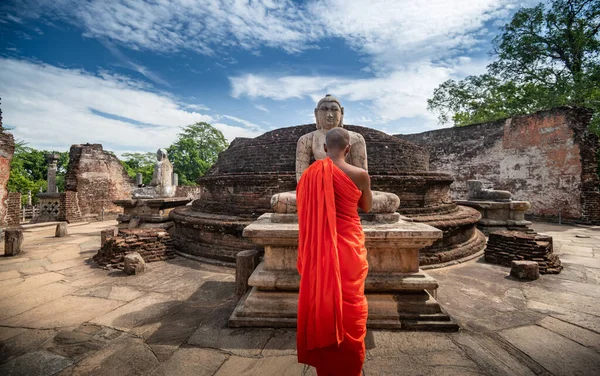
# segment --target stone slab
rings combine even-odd
[[[109,312],[103,315],[98,315],[91,322],[99,325],[103,325],[126,331],[130,330],[138,325],[157,320],[167,312],[170,307],[177,303],[177,302],[167,295],[155,293],[150,293],[126,304],[120,303],[120,307]]]
[[[22,282],[13,286],[9,289],[5,289],[0,291],[0,299],[4,299],[13,296],[42,287],[42,286],[62,280],[64,277],[63,275],[56,273],[50,272],[48,273],[39,274],[28,277]]]
[[[500,335],[529,356],[551,373],[557,375],[595,375],[600,374],[600,357],[598,353],[547,329],[537,326],[525,326],[523,327],[515,328],[502,331]]]
[[[593,349],[600,354],[600,334],[560,320],[550,317],[546,317],[537,324],[553,332],[561,335],[589,348]]]
[[[57,299],[73,292],[77,289],[61,282],[57,283],[52,283],[31,291],[25,292],[0,300],[0,305],[3,309],[0,309],[0,320],[6,319],[19,314],[46,303]]]
[[[47,351],[42,350],[28,353],[12,360],[0,366],[0,374],[7,376],[48,376],[53,375],[74,363],[72,360]]]
[[[52,328],[76,326],[83,322],[86,322],[103,315],[111,311],[124,304],[124,302],[90,297],[66,296],[42,305],[6,320],[1,321],[0,325],[4,325],[16,327],[43,328]]]
[[[174,352],[171,358],[162,363],[155,371],[151,373],[151,376],[212,376],[222,365],[229,357],[229,355],[217,350],[188,347],[186,348],[181,348]]]
[[[315,369],[309,369],[308,367],[298,363],[296,356],[285,356],[270,358],[263,358],[259,359],[247,358],[235,356],[231,356],[221,367],[214,376],[229,376],[234,375],[255,376],[278,375],[316,375]]]
[[[9,360],[31,352],[36,351],[45,343],[46,343],[55,336],[56,332],[55,330],[23,329],[21,332],[11,337],[6,340],[2,341],[0,348],[0,364],[8,361]]]

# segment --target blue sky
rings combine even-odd
[[[327,93],[336,95],[345,107],[345,123],[368,126],[390,133],[415,133],[442,127],[426,108],[426,101],[438,85],[447,79],[482,73],[490,58],[491,40],[519,7],[535,5],[538,1],[492,0],[312,0],[305,1],[167,0],[140,1],[125,0],[4,0],[0,6],[0,88],[4,122],[18,138],[37,148],[66,150],[74,143],[100,143],[119,154],[131,151],[151,151],[170,145],[175,139],[180,127],[198,121],[207,121],[221,130],[229,141],[236,137],[253,137],[272,129],[314,122],[313,111],[316,101]]]

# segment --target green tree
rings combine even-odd
[[[460,81],[448,80],[435,89],[433,97],[428,100],[428,109],[437,113],[441,124],[452,120],[456,126],[491,121],[561,105],[586,106],[596,111],[590,128],[600,134],[600,2],[596,0],[555,0],[548,6],[541,4],[534,7],[520,9],[494,40],[493,54],[497,58],[488,66],[487,73],[479,76],[470,76]]]
[[[22,193],[22,202],[26,204],[28,191],[31,190],[34,196],[32,201],[36,203],[35,193],[39,192],[40,188],[46,191],[47,183],[47,164],[45,155],[51,153],[59,154],[60,158],[57,164],[57,187],[59,191],[64,191],[65,176],[68,166],[69,156],[68,152],[60,152],[43,150],[39,150],[29,147],[23,141],[17,141],[15,147],[15,152],[11,160],[10,165],[11,170],[7,186],[9,191]]]
[[[154,169],[154,165],[156,162],[156,154],[151,152],[147,152],[145,153],[126,153],[122,154],[121,163],[125,169],[127,173],[131,178],[135,179],[137,173],[142,173],[143,177],[143,184],[149,184],[152,178],[153,173]]]
[[[180,185],[194,185],[197,178],[205,174],[208,169],[216,162],[219,153],[226,149],[228,145],[223,133],[206,122],[199,122],[182,128],[182,132],[178,134],[177,140],[167,149],[170,161],[174,164],[174,172],[178,174]]]

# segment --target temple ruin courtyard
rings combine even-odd
[[[180,257],[168,261],[148,264],[146,273],[128,277],[120,270],[98,269],[91,259],[100,246],[100,231],[116,224],[106,221],[69,225],[67,237],[54,238],[54,226],[26,228],[23,252],[18,257],[0,259],[0,375],[315,375],[314,371],[297,363],[295,355],[295,331],[286,329],[229,329],[227,321],[236,304],[234,269],[217,267]],[[554,248],[566,268],[558,275],[543,275],[538,281],[524,282],[508,278],[509,268],[474,260],[454,266],[428,271],[440,284],[437,299],[462,328],[457,333],[387,331],[369,330],[366,341],[368,351],[365,375],[587,375],[600,374],[600,227],[562,226],[537,222],[533,228],[554,238]]]

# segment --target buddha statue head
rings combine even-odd
[[[166,159],[168,160],[168,155],[166,149],[162,148],[161,148],[157,150],[157,161],[161,162],[162,161]]]
[[[343,121],[344,107],[342,107],[338,99],[329,94],[328,94],[319,101],[314,111],[315,112],[316,126],[318,130],[322,130],[326,132],[331,129],[337,127],[343,127]]]

